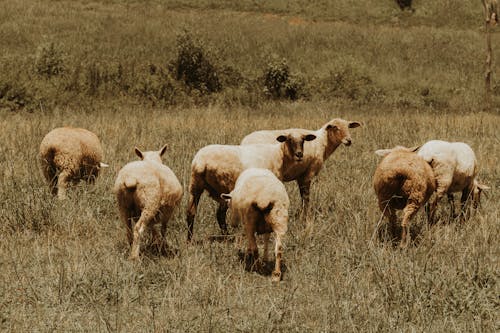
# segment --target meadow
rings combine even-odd
[[[414,0],[415,13],[401,12],[393,2],[338,0],[333,6],[323,1],[99,1],[20,1],[3,1],[0,22],[2,44],[0,86],[18,92],[16,100],[0,94],[0,178],[0,329],[4,331],[62,331],[277,332],[286,331],[309,332],[363,331],[490,332],[499,330],[500,256],[499,165],[498,103],[491,112],[482,111],[484,41],[480,6],[449,1],[434,4]],[[245,271],[234,243],[209,242],[207,238],[218,233],[214,202],[203,195],[195,225],[194,244],[186,244],[185,210],[192,157],[199,148],[211,143],[236,144],[249,132],[259,129],[299,127],[315,129],[334,117],[363,122],[363,127],[352,130],[353,146],[339,148],[330,158],[312,187],[314,230],[307,235],[297,217],[300,199],[295,183],[286,183],[291,202],[291,217],[285,241],[283,282],[272,284],[269,276]],[[374,150],[399,145],[414,146],[436,138],[469,143],[475,151],[480,165],[479,178],[492,188],[466,224],[448,217],[446,200],[442,200],[438,224],[430,228],[422,211],[413,221],[413,245],[402,251],[377,238],[377,229],[383,227],[371,180],[378,160]],[[141,262],[128,261],[129,250],[112,190],[117,171],[128,161],[135,160],[134,145],[144,150],[159,149],[165,142],[170,147],[163,161],[175,172],[185,189],[182,203],[167,227],[167,240],[173,252],[165,255],[146,249]],[[61,202],[52,197],[42,177],[37,159],[40,140],[53,128],[65,125],[84,127],[96,133],[102,140],[107,168],[92,187],[82,184],[69,192],[69,199]],[[211,94],[169,79],[176,92],[165,100],[152,93],[138,94],[132,83],[156,81],[147,76],[152,63],[166,72],[178,53],[178,36],[187,28],[217,69],[233,68],[242,84],[235,84],[221,76],[222,89]],[[264,94],[261,78],[268,68],[283,57],[301,83],[304,95],[295,100]],[[40,46],[52,44],[61,52],[64,71],[45,76],[38,70]],[[122,85],[101,73],[111,73],[121,64],[124,71]]]

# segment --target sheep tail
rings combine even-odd
[[[124,180],[123,184],[126,189],[131,192],[135,191],[137,186],[137,181],[135,177],[128,177]]]
[[[262,205],[254,201],[253,206],[256,210],[260,211],[265,215],[269,214],[273,208],[274,206],[274,202],[270,202],[266,205]]]

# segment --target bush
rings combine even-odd
[[[345,67],[345,68],[335,71],[330,72],[329,76],[322,80],[320,90],[322,90],[322,94],[325,98],[329,98],[333,97],[347,99],[353,101],[358,101],[359,103],[378,102],[383,98],[384,94],[383,90],[376,85],[370,76],[358,72],[350,66]]]
[[[64,67],[63,52],[57,48],[53,42],[49,43],[43,44],[38,47],[35,57],[35,72],[39,75],[49,79],[55,76],[61,75],[64,71]]]
[[[198,90],[203,94],[209,94],[220,91],[222,87],[216,67],[209,59],[202,41],[193,39],[190,33],[185,32],[177,37],[177,57],[170,65],[172,70],[175,74],[176,79],[184,82],[189,88]]]
[[[174,105],[179,98],[185,94],[178,85],[177,81],[172,77],[170,72],[151,63],[147,68],[140,73],[136,84],[133,89],[134,94],[139,97],[150,101],[154,104],[161,103],[168,105]]]
[[[29,106],[33,103],[34,97],[28,88],[19,80],[8,80],[0,81],[0,109],[4,108],[13,111]]]
[[[305,85],[303,79],[296,75],[291,75],[286,59],[282,59],[281,61],[271,61],[266,68],[264,75],[264,90],[266,94],[272,98],[277,99],[286,98],[292,100],[296,100],[301,97],[305,96]]]

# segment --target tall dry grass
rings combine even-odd
[[[396,110],[358,109],[339,109],[329,103],[296,103],[266,106],[258,110],[245,108],[147,109],[98,106],[94,109],[56,109],[43,114],[11,113],[1,115],[0,158],[2,185],[0,192],[0,329],[8,331],[315,331],[495,331],[498,327],[499,263],[499,217],[498,116],[487,114],[418,113],[404,114]],[[141,264],[127,261],[129,251],[111,188],[117,172],[126,162],[134,159],[133,146],[154,150],[166,142],[171,147],[165,159],[187,190],[192,155],[201,147],[210,143],[236,144],[247,133],[260,128],[287,128],[293,126],[317,128],[332,117],[363,121],[366,126],[352,131],[354,141],[352,147],[340,147],[328,161],[312,188],[315,223],[314,232],[308,238],[296,216],[300,198],[295,184],[287,183],[291,201],[290,229],[285,238],[284,260],[286,268],[283,281],[279,285],[271,284],[270,277],[244,271],[234,244],[210,243],[205,239],[218,232],[214,203],[203,195],[195,226],[195,245],[186,245],[185,210],[187,195],[167,228],[167,239],[176,255],[162,256],[146,250]],[[442,224],[429,228],[421,211],[414,221],[413,236],[417,243],[404,252],[374,238],[375,228],[381,216],[372,187],[372,176],[378,159],[372,151],[400,144],[411,146],[435,138],[465,141],[475,149],[481,167],[480,178],[493,188],[481,208],[466,224],[448,220],[445,200],[439,213]],[[50,129],[63,125],[81,126],[94,131],[102,140],[109,169],[102,173],[95,186],[80,186],[70,191],[68,200],[60,202],[51,197],[39,171],[37,156],[39,142]]]

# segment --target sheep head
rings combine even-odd
[[[325,125],[328,135],[328,140],[331,142],[335,142],[339,144],[341,143],[349,147],[352,143],[351,135],[349,129],[352,128],[360,127],[362,123],[355,121],[348,121],[341,119],[333,119]]]
[[[474,180],[474,182],[472,194],[473,206],[477,209],[480,204],[480,201],[481,193],[490,189],[490,187],[486,185],[480,183],[476,180]]]
[[[141,160],[148,161],[152,161],[160,163],[162,163],[162,157],[166,151],[168,146],[166,144],[158,151],[152,151],[142,152],[139,148],[135,147],[134,149],[136,154]]]
[[[290,157],[296,161],[302,161],[304,154],[304,141],[311,141],[316,139],[316,135],[311,133],[307,134],[288,133],[288,134],[279,135],[276,139],[279,142],[283,143],[285,147],[287,156]]]

